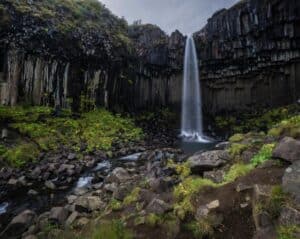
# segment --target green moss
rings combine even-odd
[[[231,144],[229,149],[228,150],[229,153],[231,157],[235,158],[240,156],[247,148],[248,146],[244,144],[236,143],[232,143],[234,144]]]
[[[31,143],[23,143],[15,147],[9,149],[4,153],[3,157],[8,164],[15,167],[21,167],[27,163],[30,162],[36,161],[39,154],[40,153],[38,148],[35,144]]]
[[[254,168],[253,165],[237,164],[233,164],[230,169],[226,174],[224,177],[224,183],[229,183],[234,181],[239,177],[243,176],[247,174]]]
[[[146,221],[145,219],[146,224],[152,227],[154,227],[158,225],[161,225],[163,220],[162,220],[161,216],[157,215],[153,213],[148,214],[146,217]]]
[[[300,226],[298,225],[290,225],[286,226],[281,226],[277,229],[278,239],[297,239],[297,235],[299,235],[300,231]]]
[[[109,204],[108,207],[110,209],[114,211],[118,211],[122,209],[122,203],[119,201],[115,199],[112,199]]]
[[[213,218],[208,217],[197,221],[193,221],[185,225],[185,228],[193,234],[195,238],[199,239],[206,238],[210,238],[212,237],[214,233],[213,222]]]
[[[237,134],[233,135],[233,136],[229,138],[229,141],[232,143],[236,143],[240,142],[244,139],[244,135],[242,134]]]
[[[177,163],[173,162],[175,161],[169,160],[167,166],[176,170],[177,174],[179,175],[181,179],[183,179],[189,176],[191,172],[190,167],[188,162],[182,163],[181,164]]]
[[[126,196],[123,202],[124,205],[127,206],[138,201],[141,188],[139,187],[137,187],[133,189],[130,194]]]
[[[270,159],[272,155],[272,152],[275,146],[275,144],[267,144],[263,145],[259,152],[251,159],[251,164],[255,166],[256,166],[263,163],[264,162]]]
[[[300,138],[300,115],[292,117],[286,119],[282,121],[271,129],[269,130],[268,135],[275,137],[289,136],[295,138]]]
[[[176,201],[174,207],[174,211],[177,216],[181,219],[184,219],[187,215],[188,214],[194,212],[194,208],[192,204],[192,197],[202,189],[206,187],[214,187],[218,185],[214,183],[211,180],[205,179],[198,177],[188,177],[175,187],[173,193]]]

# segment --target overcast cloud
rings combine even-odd
[[[228,8],[239,0],[99,0],[102,2],[115,14],[121,17],[124,16],[130,24],[135,20],[141,19],[143,23],[152,23],[161,27],[165,32],[170,33],[177,29],[185,34],[189,34],[199,30],[206,24],[208,18],[216,11],[222,8]]]

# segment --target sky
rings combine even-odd
[[[165,32],[169,34],[177,29],[186,34],[190,34],[199,30],[206,24],[208,18],[211,17],[214,12],[223,8],[227,8],[239,1],[237,0],[99,0],[103,3],[116,15],[121,17],[123,16],[130,24],[135,20],[141,19],[143,23],[151,23],[160,26]]]

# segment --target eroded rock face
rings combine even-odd
[[[279,158],[292,163],[298,160],[300,160],[300,141],[298,140],[296,140],[290,137],[284,137],[279,143],[274,150],[272,156],[275,158]]]

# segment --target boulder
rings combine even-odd
[[[225,172],[222,170],[216,170],[212,171],[204,172],[203,177],[204,178],[208,179],[216,183],[220,183],[223,182],[224,176],[225,176]]]
[[[300,141],[298,140],[296,140],[290,137],[284,137],[275,148],[273,151],[272,156],[274,158],[279,158],[292,163],[296,161],[300,160]]]
[[[162,200],[158,199],[159,198],[154,198],[148,205],[146,208],[146,211],[149,213],[153,213],[159,215],[161,215],[171,210],[172,209],[170,205]]]
[[[276,231],[274,227],[271,226],[263,229],[260,229],[256,231],[253,237],[253,239],[277,239]]]
[[[192,173],[199,174],[197,173],[202,173],[206,171],[209,171],[215,168],[217,168],[224,165],[229,159],[229,156],[226,150],[214,150],[214,151],[210,151],[199,153],[197,153],[188,159],[188,162],[190,166]]]
[[[282,186],[284,191],[291,194],[298,204],[300,204],[300,160],[295,162],[292,165],[286,169],[284,175],[282,179]]]
[[[54,223],[57,224],[63,225],[65,222],[69,214],[68,210],[67,210],[63,207],[55,207],[51,209],[49,216],[49,221]]]
[[[107,178],[107,182],[116,183],[123,183],[127,181],[129,178],[130,180],[130,176],[126,169],[119,167],[117,168],[115,168]]]
[[[55,190],[56,188],[55,184],[51,181],[46,181],[45,183],[45,187],[51,190]]]
[[[0,235],[1,238],[17,238],[30,227],[34,223],[36,219],[36,213],[30,210],[26,210],[24,211],[13,218],[7,227]]]
[[[71,213],[71,214],[68,218],[65,223],[66,226],[68,226],[72,225],[74,221],[78,218],[79,214],[79,213],[75,211],[76,212]]]
[[[296,209],[289,206],[285,206],[281,211],[279,221],[281,225],[287,225],[285,226],[294,225],[300,225],[300,211]]]
[[[75,205],[75,210],[79,212],[90,212],[101,209],[103,206],[104,208],[104,204],[99,197],[93,196],[82,196],[77,199],[76,198]]]

